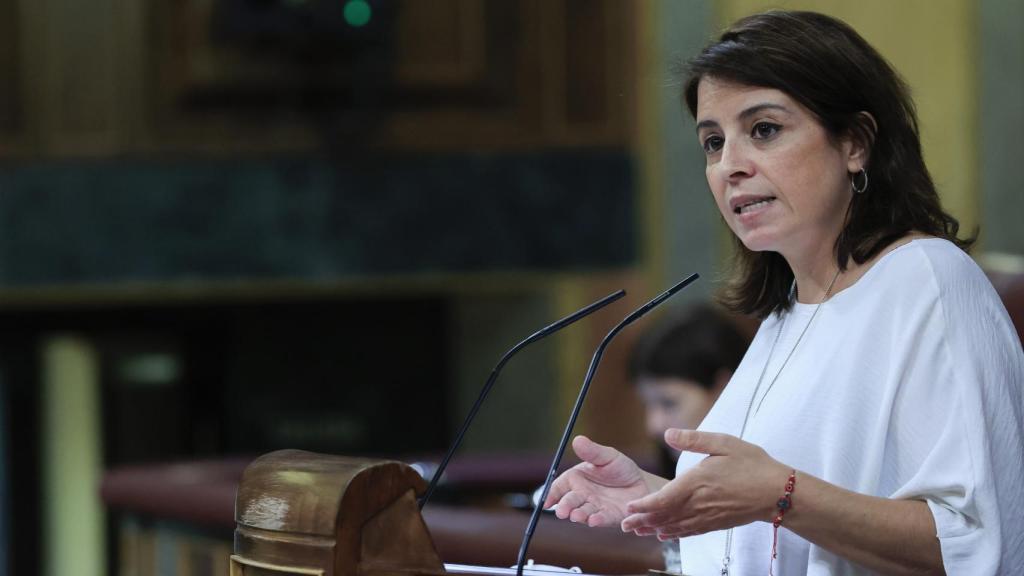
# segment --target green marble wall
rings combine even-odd
[[[981,46],[980,78],[981,84],[979,153],[982,190],[982,246],[984,250],[1024,255],[1024,181],[1021,177],[1021,166],[1024,161],[1024,4],[1018,0],[982,0],[980,4]]]
[[[0,167],[0,285],[8,287],[197,280],[279,279],[318,280],[393,274],[511,270],[577,270],[631,265],[635,257],[632,159],[622,151],[576,151],[513,155],[378,156],[331,162],[313,157],[227,160],[58,162]]]

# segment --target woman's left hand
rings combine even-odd
[[[771,521],[776,513],[776,503],[782,495],[791,469],[770,457],[762,448],[730,435],[669,428],[665,433],[665,443],[678,450],[707,454],[706,458],[683,475],[676,478],[654,493],[629,503],[626,509],[628,515],[621,523],[622,530],[634,532],[639,535],[657,535],[660,540],[674,539],[742,525],[758,520]]]

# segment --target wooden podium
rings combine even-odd
[[[283,450],[263,455],[246,468],[238,490],[235,507],[234,553],[230,559],[230,576],[273,576],[296,575],[321,576],[426,576],[445,575],[446,571],[418,509],[417,495],[425,491],[427,484],[412,468],[401,462],[330,456],[295,450]]]

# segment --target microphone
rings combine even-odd
[[[608,344],[621,330],[638,319],[699,278],[698,274],[694,273],[651,300],[627,316],[608,333],[597,347],[591,361],[578,397],[576,401],[547,476],[540,498],[536,503],[520,548],[517,564],[516,576],[522,576],[528,548],[536,528],[543,505],[548,495],[562,457],[566,449],[570,436],[599,363]]]
[[[432,477],[429,486],[418,504],[421,511],[432,495],[442,475],[454,453],[461,444],[466,432],[493,386],[503,366],[517,353],[526,346],[543,338],[583,318],[617,300],[625,296],[626,292],[621,289],[541,329],[515,345],[502,356],[494,368],[465,420],[458,431],[455,439]]]

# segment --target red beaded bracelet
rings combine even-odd
[[[795,485],[795,477],[796,471],[792,470],[786,482],[784,495],[777,501],[776,505],[778,509],[777,513],[772,523],[773,527],[773,541],[769,575],[772,576],[772,570],[774,562],[777,556],[778,530],[782,523],[784,514],[792,507],[792,495]]]

